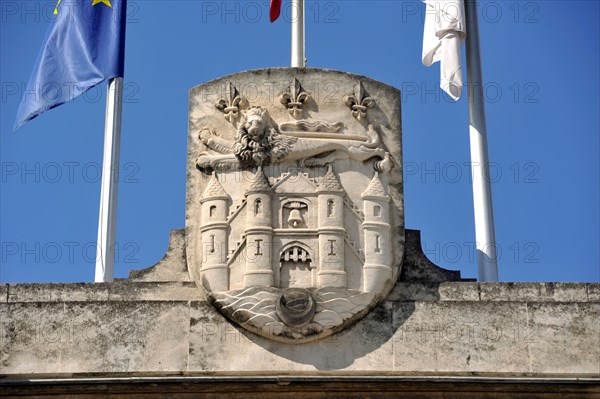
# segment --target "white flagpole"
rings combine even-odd
[[[465,0],[466,24],[466,48],[468,91],[469,104],[470,140],[475,227],[479,282],[498,282],[498,271],[490,176],[486,121],[483,90],[483,82],[480,51],[476,0]]]
[[[95,282],[109,282],[113,280],[116,227],[117,196],[119,172],[120,138],[122,107],[123,77],[111,78],[108,84],[105,123],[105,132],[100,205],[96,259]]]
[[[292,0],[292,15],[291,38],[291,67],[306,67],[305,51],[304,14],[304,0]]]

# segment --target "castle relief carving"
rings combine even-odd
[[[387,148],[380,122],[360,116],[367,122],[364,126],[342,116],[341,107],[334,112],[319,111],[319,116],[326,120],[289,120],[280,112],[274,119],[268,105],[260,104],[238,111],[230,110],[232,116],[239,115],[238,127],[216,123],[199,127],[190,132],[196,154],[194,171],[199,191],[189,200],[187,244],[190,272],[216,308],[233,322],[263,337],[291,343],[302,343],[332,334],[368,313],[389,291],[400,271],[403,240],[397,237],[403,224],[401,192],[396,183],[401,172],[401,159]],[[296,118],[302,110],[301,87],[294,76],[298,93],[292,95],[288,104],[289,115]]]

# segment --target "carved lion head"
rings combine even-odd
[[[260,107],[255,106],[243,111],[243,117],[244,117],[242,125],[246,132],[251,136],[253,140],[260,141],[267,132],[267,128],[273,129],[273,127],[270,121],[270,117],[267,111]]]
[[[241,123],[236,136],[233,152],[240,162],[242,166],[247,167],[263,166],[269,164],[273,160],[278,160],[283,158],[289,151],[291,144],[289,140],[285,140],[283,136],[279,133],[271,121],[269,113],[261,107],[257,106],[253,106],[243,112],[243,122]]]

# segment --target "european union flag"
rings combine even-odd
[[[18,111],[15,130],[31,119],[50,109],[70,101],[95,86],[113,77],[122,77],[124,72],[124,60],[126,5],[126,0],[59,0],[54,13],[56,18],[51,24],[48,30]]]

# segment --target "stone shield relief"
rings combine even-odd
[[[279,68],[237,73],[196,87],[190,90],[186,212],[186,252],[189,271],[210,302],[229,320],[254,333],[270,339],[291,343],[309,342],[335,333],[366,315],[392,288],[400,272],[404,249],[400,105],[399,90],[370,79],[341,72],[316,69]]]

